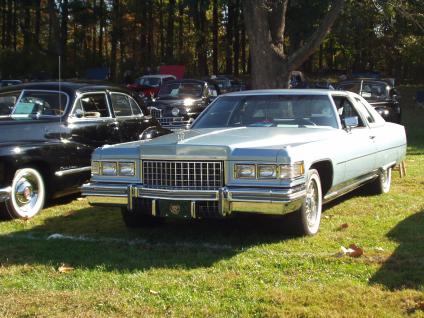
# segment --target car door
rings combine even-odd
[[[344,130],[341,142],[339,145],[340,149],[335,150],[343,153],[345,170],[344,177],[345,181],[358,179],[373,171],[375,169],[376,161],[375,155],[377,151],[376,145],[374,139],[375,137],[366,120],[356,107],[354,102],[347,95],[334,95],[332,96],[343,125],[345,117],[358,117],[358,125],[359,126]]]
[[[149,118],[145,117],[140,108],[137,102],[130,96],[126,94],[119,92],[110,92],[110,97],[112,108],[118,123],[121,136],[123,142],[130,141],[139,140],[141,135],[145,129],[151,126]]]
[[[112,115],[106,92],[99,92],[94,92],[84,93],[78,96],[69,115],[67,125],[69,132],[69,142],[72,142],[75,146],[73,155],[80,166],[86,166],[90,164],[90,160],[91,152],[96,148],[108,144],[113,144],[121,142],[121,138],[119,130],[119,126],[116,120]]]

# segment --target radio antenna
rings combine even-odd
[[[62,137],[61,134],[62,130],[61,126],[62,124],[62,114],[63,116],[62,107],[62,100],[61,95],[62,97],[61,90],[61,56],[59,53],[58,58],[58,90],[59,108],[59,136],[61,141],[62,141]]]

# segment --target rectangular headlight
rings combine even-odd
[[[94,175],[99,175],[100,173],[100,162],[98,161],[92,161],[91,164],[91,174]]]
[[[118,165],[118,175],[123,176],[134,176],[135,174],[135,163],[133,162],[119,162]]]
[[[256,178],[256,166],[253,164],[236,164],[234,174],[235,172],[235,178]]]
[[[293,179],[304,175],[304,163],[302,162],[297,162],[295,163],[290,165],[288,164],[280,165],[280,178],[283,179]]]
[[[109,162],[106,161],[102,162],[102,167],[101,172],[102,170],[102,175],[109,176],[116,176],[117,174],[117,163],[115,162]]]
[[[277,166],[275,165],[258,165],[257,168],[258,178],[265,179],[273,179],[277,178]]]

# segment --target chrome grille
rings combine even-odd
[[[187,122],[189,121],[184,121],[184,118],[182,117],[160,117],[162,118],[157,117],[157,119],[162,126],[180,125],[189,123]]]
[[[215,190],[223,186],[223,166],[222,162],[218,162],[177,161],[166,161],[144,160],[143,163],[143,183],[145,188],[169,189],[192,190]]]
[[[162,110],[155,107],[148,107],[149,110],[151,115],[156,118],[158,118],[162,117]]]

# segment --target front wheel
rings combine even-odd
[[[318,232],[321,218],[322,206],[322,191],[320,179],[319,175],[316,169],[309,170],[306,185],[306,194],[304,200],[300,209],[295,212],[296,220],[295,220],[298,230],[299,234],[304,235],[314,235]]]
[[[5,203],[6,217],[14,219],[16,218],[25,219],[31,218],[38,214],[42,209],[44,205],[46,197],[46,193],[45,184],[42,176],[35,168],[23,168],[16,171],[12,183],[12,188],[9,200]]]

